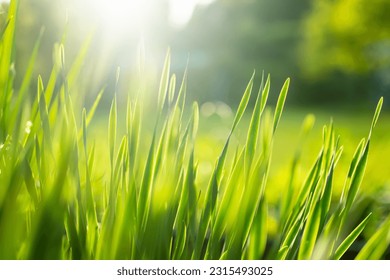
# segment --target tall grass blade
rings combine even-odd
[[[370,131],[369,137],[370,135],[371,137],[371,133],[376,125],[377,122],[383,105],[383,98],[382,96],[378,102],[374,115],[371,126]],[[369,138],[370,140],[370,137]]]
[[[260,89],[259,91],[254,108],[249,126],[246,143],[246,151],[245,155],[246,161],[245,163],[247,176],[249,172],[249,167],[251,166],[253,158],[255,154],[259,131],[261,118],[263,111],[265,107],[270,87],[270,79],[269,74],[264,88],[261,94]]]
[[[168,97],[168,102],[169,106],[171,106],[173,102],[175,95],[176,78],[176,76],[174,73],[171,77],[169,84]]]
[[[307,221],[304,229],[300,246],[298,255],[298,259],[302,260],[306,259],[310,259],[312,254],[317,237],[320,223],[321,215],[321,204],[314,201],[312,208],[309,213]]]
[[[277,127],[280,120],[280,119],[283,109],[287,95],[290,82],[290,78],[288,78],[282,87],[277,103],[274,116],[273,129],[274,134],[275,132]]]
[[[270,86],[270,74],[268,74],[266,82],[263,90],[261,96],[260,108],[260,112],[263,112],[266,106],[269,94]]]
[[[365,146],[361,156],[356,165],[355,171],[352,176],[350,188],[349,188],[346,200],[346,212],[349,211],[356,196],[363,179],[367,163],[368,157],[368,152],[369,148],[370,140],[368,140]]]
[[[235,131],[234,130],[241,119],[244,113],[250,98],[251,93],[253,86],[253,82],[255,74],[255,72],[254,72],[245,90],[242,98],[239,105],[235,116],[233,121],[233,125],[232,126],[231,131]]]
[[[170,50],[168,49],[165,60],[161,78],[160,83],[158,94],[158,108],[160,112],[161,112],[164,106],[167,92],[168,88],[170,71]]]
[[[348,235],[335,251],[334,259],[339,260],[348,249],[362,232],[366,226],[371,216],[371,212],[352,232]]]
[[[100,102],[100,101],[105,89],[104,88],[100,90],[93,104],[88,113],[86,120],[86,125],[88,126],[92,120],[98,106]]]
[[[377,260],[381,259],[384,253],[388,247],[390,243],[390,217],[387,218],[382,224],[379,228],[369,239],[365,245],[358,254],[355,259],[358,260]]]
[[[111,167],[113,167],[114,161],[114,155],[116,139],[117,119],[117,108],[116,95],[115,95],[111,105],[109,117],[109,147],[110,159]]]

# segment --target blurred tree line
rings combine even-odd
[[[198,84],[192,84],[194,92],[204,92],[204,85],[217,99],[226,94],[230,100],[237,98],[253,68],[271,73],[274,86],[280,85],[287,76],[292,76],[292,93],[288,98],[297,104],[353,104],[367,102],[373,102],[383,95],[390,97],[390,18],[387,14],[390,10],[390,1],[386,0],[365,1],[361,0],[297,0],[293,1],[273,0],[218,0],[208,7],[197,9],[189,25],[181,31],[176,42],[179,50],[191,52],[191,65],[197,77],[192,77]]]
[[[262,71],[271,74],[273,90],[277,91],[286,77],[292,77],[290,101],[299,104],[354,104],[375,101],[381,94],[390,97],[390,21],[390,4],[389,0],[297,0],[293,1],[273,0],[216,0],[209,5],[197,7],[189,23],[181,28],[170,25],[168,0],[149,0],[154,8],[148,12],[152,20],[142,34],[146,45],[146,56],[151,56],[149,64],[158,64],[157,68],[150,67],[154,75],[158,76],[167,46],[171,46],[173,71],[180,75],[189,61],[189,96],[201,101],[212,100],[222,100],[231,104],[236,104],[253,70],[260,76]],[[87,0],[79,1],[21,0],[17,39],[16,70],[23,72],[42,25],[45,30],[36,72],[47,76],[52,66],[51,52],[54,42],[60,42],[66,33],[66,49],[71,61],[91,30],[95,30],[88,58],[94,61],[93,67],[84,71],[90,75],[87,83],[97,88],[105,84],[112,85],[116,67],[120,66],[128,74],[134,70],[136,51],[139,37],[133,28],[123,29],[119,36],[122,40],[104,37],[103,33],[104,27],[97,16],[85,14],[88,9],[81,9],[82,5],[94,1]],[[3,25],[5,16],[1,15]]]

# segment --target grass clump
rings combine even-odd
[[[355,204],[367,163],[372,131],[378,119],[383,100],[379,101],[367,139],[363,139],[358,146],[351,162],[340,199],[336,202],[332,197],[334,173],[343,150],[332,124],[324,126],[322,147],[301,188],[297,190],[289,184],[277,207],[277,236],[268,235],[269,206],[266,190],[275,134],[281,117],[289,86],[289,78],[282,86],[274,113],[266,106],[270,88],[270,76],[263,78],[252,113],[245,143],[231,147],[231,138],[246,111],[253,89],[255,74],[250,79],[237,109],[229,134],[217,158],[207,185],[199,187],[196,182],[198,164],[195,146],[198,131],[199,111],[197,103],[193,103],[189,119],[184,114],[187,77],[186,72],[179,87],[176,91],[176,75],[171,75],[169,51],[164,63],[155,112],[155,123],[147,150],[141,148],[148,132],[143,129],[146,117],[141,93],[128,97],[125,123],[118,119],[119,107],[115,91],[108,118],[107,140],[92,138],[89,133],[90,125],[101,98],[101,91],[90,109],[84,108],[77,92],[77,75],[85,54],[84,48],[67,72],[63,45],[54,47],[55,64],[46,86],[40,76],[37,80],[37,93],[30,103],[28,96],[28,86],[33,80],[31,74],[37,52],[34,48],[21,88],[14,90],[12,64],[13,59],[15,16],[18,1],[11,1],[7,23],[1,36],[0,47],[0,88],[2,92],[0,103],[0,259],[287,259],[340,259],[361,234],[369,221],[370,213],[354,228],[350,228],[347,218]],[[356,259],[381,259],[389,243],[390,218],[387,218],[374,235],[369,237]],[[106,162],[97,157],[96,149],[106,149],[110,161]],[[96,165],[102,165],[105,173],[102,179],[96,171]],[[123,136],[119,132],[123,122]],[[234,148],[234,156],[227,155]],[[303,129],[307,130],[310,124],[305,124]],[[117,71],[117,83],[121,74]],[[294,167],[289,175],[294,176]]]

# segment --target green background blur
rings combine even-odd
[[[44,38],[36,71],[47,76],[52,66],[51,55],[53,43],[60,40],[67,29],[67,56],[72,57],[89,34],[94,31],[90,58],[95,60],[93,74],[95,78],[94,85],[111,84],[116,67],[120,66],[123,71],[131,73],[134,69],[136,49],[142,37],[152,79],[158,77],[167,46],[171,46],[173,69],[180,74],[188,64],[191,79],[189,93],[191,97],[200,101],[221,100],[230,105],[235,104],[240,97],[246,81],[254,69],[271,73],[274,81],[279,85],[288,76],[292,77],[292,87],[289,102],[298,105],[341,105],[350,107],[370,103],[375,104],[379,96],[390,96],[390,16],[390,2],[385,0],[366,1],[362,0],[319,1],[307,0],[284,1],[280,0],[214,0],[210,4],[196,6],[189,21],[180,25],[174,24],[170,15],[174,1],[162,0],[144,0],[143,11],[136,11],[136,4],[120,16],[129,19],[114,23],[116,10],[111,11],[113,18],[104,21],[102,13],[96,13],[94,1],[86,0],[22,0],[18,22],[16,68],[22,72],[42,26],[45,27]],[[118,3],[127,1],[101,1],[110,5],[118,5],[118,10],[122,9]],[[131,18],[141,13],[142,23],[135,23]]]

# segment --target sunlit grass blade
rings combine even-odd
[[[87,139],[87,116],[86,111],[87,110],[83,109],[82,116],[82,124],[83,142],[85,161],[85,177],[86,183],[85,181],[86,195],[86,207],[88,215],[87,217],[89,224],[92,228],[91,230],[97,226],[96,208],[92,189],[91,178],[91,174],[92,166],[94,159],[94,151],[93,149],[89,156],[88,150]]]
[[[126,132],[128,137],[129,169],[130,167],[129,177],[130,175],[129,182],[132,181],[132,177],[137,167],[135,166],[140,137],[141,121],[141,109],[139,103],[137,99],[132,105],[130,98],[129,98],[127,103],[126,116]]]
[[[175,219],[175,225],[178,240],[174,250],[175,254],[175,258],[181,258],[183,255],[189,258],[190,256],[188,253],[184,254],[184,248],[185,244],[191,248],[193,248],[195,244],[196,218],[196,211],[197,201],[195,184],[196,169],[194,165],[194,153],[192,150],[190,157],[187,170],[186,171],[186,178],[185,178],[177,212]],[[181,240],[182,236],[179,236],[185,234],[184,240]]]
[[[251,228],[252,231],[250,235],[248,259],[262,259],[266,247],[268,231],[268,204],[264,196],[261,201],[255,217],[253,224]]]
[[[142,232],[145,226],[146,221],[149,209],[150,197],[154,175],[155,148],[155,132],[154,132],[147,159],[143,174],[138,197],[137,206],[137,224],[138,222],[137,228]]]
[[[289,228],[291,226],[291,222],[293,222],[300,210],[303,205],[305,205],[305,202],[310,191],[317,183],[318,181],[318,177],[323,156],[323,149],[321,149],[321,151],[316,160],[305,180],[302,187],[299,192],[293,211],[290,213],[289,217],[285,226],[285,228]]]
[[[71,258],[74,260],[79,260],[83,258],[83,246],[81,243],[77,230],[76,212],[74,208],[75,207],[70,207],[67,212],[65,218],[65,225],[67,233],[67,235],[69,239],[69,243],[72,249],[72,253]]]
[[[246,161],[245,163],[247,175],[250,172],[249,167],[251,166],[254,155],[255,155],[256,147],[258,141],[258,137],[260,125],[261,117],[266,104],[270,87],[270,77],[269,74],[264,88],[262,92],[259,90],[254,109],[252,114],[247,136],[246,145],[246,151],[245,156]]]
[[[312,254],[317,237],[320,223],[321,215],[321,204],[316,202],[315,201],[309,213],[307,221],[304,229],[300,246],[298,255],[298,259],[302,260],[306,259],[310,259]]]
[[[280,208],[281,213],[280,216],[281,220],[279,224],[282,226],[286,223],[290,212],[295,202],[294,193],[295,195],[297,191],[294,185],[296,178],[297,174],[297,169],[299,168],[299,164],[302,154],[302,149],[304,146],[306,138],[308,134],[312,129],[315,121],[315,117],[309,113],[305,118],[301,127],[300,138],[299,136],[298,146],[295,152],[294,156],[292,160],[289,178],[287,191],[285,195],[281,197]]]
[[[339,260],[343,255],[353,243],[365,228],[371,216],[371,212],[352,232],[348,235],[335,251],[334,259]]]
[[[300,211],[299,215],[297,217],[286,231],[286,232],[285,236],[281,243],[280,248],[288,248],[282,251],[279,250],[277,254],[277,259],[281,259],[282,256],[286,257],[289,251],[292,250],[302,226],[302,217],[304,209],[303,207]]]
[[[182,81],[174,107],[174,111],[176,111],[180,103],[181,109],[181,113],[180,117],[179,122],[182,123],[182,116],[183,116],[186,99],[187,83],[187,77],[188,67],[186,67],[186,68],[183,75]]]
[[[212,235],[214,235],[216,239],[221,239],[227,223],[231,219],[237,218],[238,212],[236,209],[231,207],[235,201],[239,201],[242,194],[242,188],[236,188],[239,186],[242,179],[243,172],[242,167],[244,163],[244,149],[239,150],[241,151],[236,151],[236,155],[232,163],[232,168],[230,172],[229,177],[226,183],[224,192],[223,192],[216,217],[216,220],[213,226]]]
[[[199,110],[198,103],[194,101],[192,109],[193,115],[193,123],[192,127],[191,136],[192,140],[195,141],[198,130],[199,122]]]
[[[357,255],[355,259],[358,260],[377,260],[381,259],[384,253],[389,246],[390,242],[390,217],[387,218],[382,224],[376,232],[372,235],[364,246]]]
[[[273,132],[275,132],[279,122],[283,109],[287,95],[290,82],[290,81],[289,77],[285,82],[281,89],[280,93],[275,110],[273,125]]]
[[[346,203],[345,207],[346,209],[346,213],[351,208],[353,201],[354,201],[359,189],[363,179],[367,163],[368,157],[368,152],[370,143],[369,139],[365,146],[361,156],[356,165],[356,167],[351,179],[351,183],[346,199]]]
[[[368,139],[370,139],[371,134],[374,128],[375,127],[379,117],[383,104],[383,98],[382,96],[378,102],[374,115],[370,129],[369,135]]]
[[[215,217],[213,213],[216,205],[216,201],[223,168],[224,168],[226,156],[227,153],[231,135],[241,119],[244,113],[250,98],[255,73],[254,72],[244,92],[244,93],[234,119],[233,124],[228,137],[226,141],[223,149],[219,157],[215,166],[210,180],[206,191],[205,200],[205,207],[202,212],[199,229],[198,231],[197,244],[194,257],[199,259],[204,241],[206,231],[208,227],[211,217]]]
[[[244,113],[250,98],[253,86],[254,76],[255,76],[255,72],[254,72],[246,88],[242,97],[234,118],[233,123],[231,130],[231,132],[233,132],[240,121]]]
[[[229,134],[222,151],[217,161],[213,171],[206,191],[205,200],[205,205],[201,215],[201,218],[198,232],[196,249],[194,255],[195,259],[200,257],[202,247],[205,240],[205,234],[208,227],[211,217],[215,217],[214,214],[219,186],[224,166],[230,140],[230,138],[234,130],[240,121],[244,113],[250,98],[255,73],[254,72],[245,90],[234,118],[232,127]]]
[[[97,95],[97,96],[92,106],[89,110],[86,120],[86,125],[88,126],[92,120],[98,106],[105,89],[101,89]]]
[[[263,90],[261,95],[260,110],[261,114],[263,112],[266,106],[268,98],[270,87],[270,74],[268,74],[266,82]]]
[[[168,97],[168,102],[169,106],[171,106],[173,102],[175,95],[176,78],[176,76],[174,73],[171,77],[169,84]]]
[[[124,135],[121,140],[117,154],[115,161],[114,176],[115,179],[119,179],[120,175],[120,169],[125,166],[126,163],[125,156],[127,153],[127,137],[128,136]]]
[[[6,27],[2,36],[1,45],[0,68],[0,87],[3,92],[0,97],[0,108],[3,108],[8,105],[6,102],[8,98],[9,89],[7,89],[11,80],[9,79],[10,71],[10,67],[12,63],[12,57],[14,50],[15,42],[14,44],[15,27],[16,15],[19,4],[19,0],[15,0],[10,2],[8,9]]]
[[[116,139],[117,119],[117,108],[116,95],[115,95],[111,105],[109,117],[109,133],[108,137],[109,141],[109,145],[110,159],[111,167],[113,167],[114,155]]]
[[[321,224],[322,226],[325,221],[325,220],[329,212],[331,203],[333,187],[334,164],[334,158],[333,160],[330,169],[330,170],[326,177],[324,189],[320,202],[322,205],[322,209],[321,220],[322,220]]]
[[[229,142],[229,138],[228,138],[214,168],[206,191],[204,205],[200,219],[196,245],[194,253],[193,258],[198,259],[201,257],[203,245],[205,241],[206,231],[209,225],[210,220],[214,217],[214,210],[216,206],[218,191],[223,169],[225,164],[226,155],[228,150]]]
[[[352,176],[354,173],[361,154],[363,150],[365,147],[365,139],[362,139],[359,143],[354,153],[349,169],[347,175],[347,177],[344,184],[343,191],[341,198],[341,200],[345,200],[350,186]]]
[[[168,49],[166,56],[162,73],[160,83],[158,94],[158,108],[160,112],[161,112],[164,106],[168,88],[170,71],[170,50]]]
[[[43,97],[44,89],[42,79],[39,75],[38,80],[38,86],[37,95],[39,107],[39,110],[41,122],[43,129],[43,133],[47,144],[50,148],[50,150],[52,150],[51,146],[52,144],[50,128],[48,113],[46,102],[44,96]]]
[[[0,40],[3,40],[3,36],[5,33],[5,32],[7,29],[10,23],[10,19],[7,19],[7,20],[3,26],[2,27],[0,31]]]

